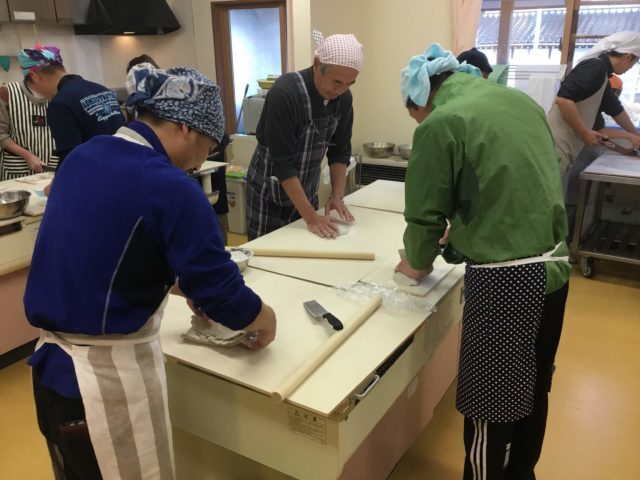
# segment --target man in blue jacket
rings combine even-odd
[[[18,56],[24,76],[24,83],[29,89],[50,101],[47,110],[47,117],[56,147],[56,153],[60,158],[59,167],[72,149],[97,135],[111,135],[126,123],[115,93],[102,85],[87,80],[78,75],[67,73],[59,49],[54,46],[37,46],[32,49],[22,49]]]
[[[138,109],[138,119],[111,136],[101,135],[74,149],[58,172],[36,242],[24,300],[28,322],[41,329],[41,338],[32,359],[34,391],[39,425],[50,451],[57,478],[78,479],[117,478],[174,479],[173,457],[163,357],[157,336],[167,294],[176,282],[197,311],[231,329],[251,332],[255,341],[250,348],[261,349],[275,339],[275,312],[248,287],[224,247],[214,212],[200,186],[185,173],[198,167],[222,138],[224,126],[218,87],[194,69],[182,68],[159,70],[150,66],[136,70],[136,91],[130,100]]]

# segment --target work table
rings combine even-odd
[[[391,273],[401,247],[404,222],[401,213],[379,209],[378,194],[376,182],[359,191],[350,208],[358,221],[347,234],[330,241],[309,234],[301,220],[242,246],[255,249],[288,248],[322,251],[366,250],[376,253],[374,261],[268,257],[253,257],[243,275],[246,283],[274,308],[279,321],[276,340],[262,352],[249,352],[240,347],[220,348],[184,343],[179,335],[189,329],[190,311],[181,297],[170,297],[161,327],[163,351],[168,356],[167,376],[179,478],[196,478],[204,469],[215,477],[231,470],[245,472],[248,478],[350,479],[354,478],[383,479],[431,417],[433,410],[456,375],[462,301],[461,291],[463,267],[446,266],[441,281],[434,283],[425,298],[417,298],[410,308],[399,308],[391,302],[379,308],[283,402],[276,402],[271,394],[335,334],[326,323],[313,320],[303,309],[302,302],[315,299],[347,325],[363,305],[363,299],[350,297],[332,287],[365,280],[378,271]],[[404,188],[382,183],[392,205],[403,203]],[[428,310],[428,305],[437,305],[437,311]]]

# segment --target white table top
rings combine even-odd
[[[375,252],[376,261],[291,258],[273,257],[253,257],[249,263],[252,267],[326,285],[335,286],[356,282],[391,258],[399,260],[398,249],[403,247],[402,238],[406,224],[402,215],[394,213],[358,207],[349,208],[356,219],[347,234],[334,239],[323,239],[308,231],[302,219],[243,245],[247,248],[264,248],[317,250]]]
[[[215,161],[205,160],[199,169],[193,173],[193,176],[200,176],[207,175],[216,171],[220,168],[229,164],[226,162]]]
[[[620,176],[640,178],[640,158],[615,154],[611,154],[607,153],[602,155],[592,162],[589,166],[584,169],[582,173],[588,174],[605,175]]]
[[[364,306],[340,295],[334,290],[316,284],[250,268],[244,272],[245,282],[275,309],[278,320],[278,330],[276,340],[262,352],[252,352],[241,347],[219,348],[182,342],[180,335],[190,327],[191,312],[182,297],[171,296],[162,323],[161,336],[164,353],[204,371],[266,394],[274,390],[334,333],[326,322],[317,322],[306,313],[302,305],[303,301],[315,299],[346,324]],[[289,402],[323,415],[327,416],[401,344],[421,325],[428,316],[427,312],[402,311],[381,307],[288,398]],[[458,268],[427,295],[426,300],[435,305],[463,275]]]
[[[405,205],[405,183],[385,180],[376,180],[375,182],[363,187],[344,198],[345,205],[362,207],[398,213],[403,214]]]
[[[343,251],[373,251],[376,255],[376,261],[367,261],[266,257],[253,257],[247,270],[243,273],[246,284],[259,294],[263,300],[274,308],[278,319],[277,339],[266,349],[260,352],[251,352],[241,347],[228,348],[203,346],[183,342],[179,335],[189,329],[191,314],[183,298],[174,297],[170,300],[164,316],[161,332],[164,353],[204,371],[265,394],[270,394],[335,333],[327,323],[314,321],[305,311],[302,302],[315,299],[347,325],[363,305],[341,295],[331,287],[357,282],[372,272],[385,276],[399,259],[398,250],[401,246],[405,223],[402,214],[354,206],[350,209],[357,220],[348,233],[333,240],[323,239],[308,232],[302,219],[270,234],[243,245],[248,248]],[[328,415],[371,375],[428,317],[427,309],[417,312],[382,307],[378,310],[288,397],[287,401],[322,415]],[[444,277],[418,303],[435,305],[455,284],[462,275],[463,267],[442,273]]]

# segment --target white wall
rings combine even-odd
[[[328,35],[335,33],[354,33],[365,47],[365,66],[353,88],[355,115],[353,142],[354,153],[360,151],[363,141],[390,141],[397,144],[410,143],[415,124],[406,113],[399,95],[400,72],[411,56],[422,52],[427,44],[438,41],[447,49],[452,45],[452,26],[450,0],[347,0],[287,0],[288,46],[288,70],[299,70],[311,65],[314,46],[311,37],[311,29],[317,29]],[[195,67],[212,79],[216,78],[210,0],[167,0],[182,26],[180,30],[171,34],[156,36],[74,36],[71,26],[38,26],[36,39],[31,25],[4,25],[0,26],[0,54],[9,53],[40,43],[51,43],[60,47],[68,69],[110,87],[123,87],[126,65],[130,59],[143,53],[149,54],[162,66],[182,65]],[[9,77],[0,70],[0,79],[9,80],[22,78],[14,57]]]
[[[197,68],[194,35],[194,22],[191,2],[184,0],[166,0],[181,25],[178,31],[164,35],[140,36],[99,36],[102,61],[104,68],[104,84],[111,88],[124,87],[126,67],[131,59],[142,54],[150,55],[161,67],[182,66]]]
[[[69,72],[77,73],[88,79],[99,83],[103,83],[103,65],[101,59],[99,38],[94,36],[74,36],[72,26],[37,24],[0,24],[0,55],[11,55],[11,67],[8,73],[0,69],[0,81],[2,82],[22,80],[22,74],[17,62],[17,53],[24,48],[31,48],[37,45],[54,45],[60,48],[65,66]]]
[[[400,96],[400,72],[407,64],[411,56],[421,53],[429,43],[437,42],[450,49],[453,43],[452,28],[452,8],[449,0],[397,0],[391,1],[381,0],[311,0],[311,28],[322,31],[326,36],[335,33],[354,33],[365,47],[364,66],[353,88],[355,117],[352,144],[354,152],[361,151],[361,143],[373,141],[388,141],[397,144],[411,143],[412,137],[416,124],[408,115]]]
[[[141,36],[75,36],[72,26],[38,24],[35,28],[31,25],[0,24],[0,54],[16,55],[20,49],[32,47],[37,44],[51,44],[60,47],[65,66],[69,72],[77,73],[90,80],[115,88],[124,86],[126,66],[132,57],[145,53],[151,56],[162,66],[184,66],[197,67],[194,36],[194,23],[191,2],[184,0],[166,0],[182,26],[178,31],[165,35]],[[12,58],[12,66],[8,74],[0,70],[0,81],[10,81],[21,80],[22,76],[16,58]]]
[[[300,70],[311,65],[314,47],[311,37],[312,30],[317,29],[328,35],[335,33],[354,33],[365,47],[365,66],[353,88],[355,115],[353,138],[353,152],[361,151],[361,144],[370,141],[390,141],[397,144],[410,143],[416,124],[408,115],[401,101],[399,90],[401,69],[405,67],[411,56],[422,52],[429,43],[439,42],[446,48],[452,47],[452,8],[449,0],[355,0],[287,0],[288,32],[288,60],[289,70]],[[215,62],[211,16],[210,0],[192,0],[194,44],[197,68],[211,78],[215,79]]]

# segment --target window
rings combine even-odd
[[[596,44],[599,39],[618,31],[640,31],[640,2],[605,0],[484,0],[476,41],[477,47],[485,53],[492,64],[509,63],[508,84],[527,92],[546,109],[550,107],[557,84],[565,70],[560,64],[567,63],[569,67],[578,63],[585,53]],[[640,124],[640,69],[637,65],[621,77],[624,83],[621,100],[635,124]],[[570,13],[567,19],[567,7]],[[573,13],[577,7],[577,16]],[[609,119],[607,124],[614,122]]]
[[[505,2],[485,0],[479,24],[476,43],[478,48],[484,51],[490,62],[495,64],[526,65],[560,65],[561,51],[560,47],[564,29],[566,8],[563,1],[517,1]]]
[[[272,76],[278,76],[285,72],[286,68],[285,0],[236,0],[212,2],[212,18],[214,37],[214,45],[217,82],[220,86],[228,133],[243,132],[242,117],[239,126],[237,120],[240,115],[244,98],[259,94],[257,81]]]

